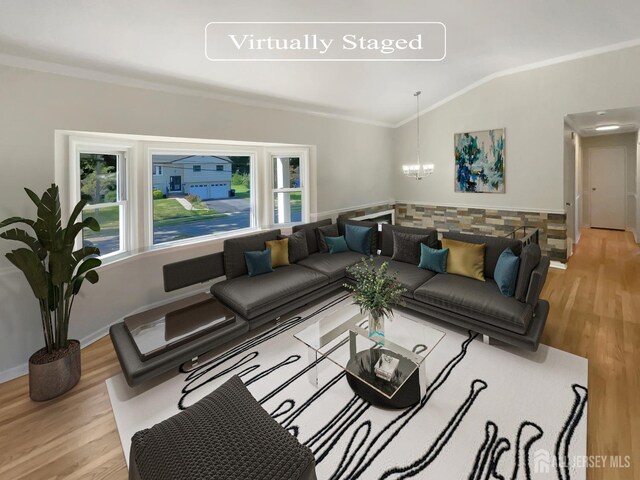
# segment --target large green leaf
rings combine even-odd
[[[0,228],[3,228],[16,223],[23,223],[30,226],[32,228],[35,222],[32,220],[21,217],[11,217],[1,222],[0,223]]]
[[[48,263],[51,276],[51,282],[55,285],[61,285],[70,282],[73,274],[72,267],[72,248],[71,246],[58,250],[54,250],[50,252]]]
[[[97,258],[90,258],[86,260],[79,266],[77,273],[76,271],[76,275],[82,275],[98,267],[102,264],[101,260]]]
[[[71,270],[74,271],[79,263],[86,258],[92,256],[100,256],[100,250],[96,247],[90,246],[86,246],[77,250],[72,253]]]
[[[44,248],[50,251],[61,248],[62,238],[61,233],[62,229],[61,224],[61,214],[58,188],[54,183],[52,186],[45,191],[40,199],[36,201],[36,195],[28,189],[25,189],[31,198],[37,206],[37,214],[38,218],[33,227],[40,242]]]
[[[68,220],[67,225],[67,226],[72,225],[76,223],[76,220],[80,215],[84,207],[86,206],[87,202],[86,200],[81,200],[75,207]]]
[[[64,232],[65,246],[72,245],[74,242],[76,236],[85,228],[89,228],[94,231],[99,231],[100,227],[97,221],[92,217],[88,217],[81,222],[76,223],[67,227]]]
[[[75,277],[71,283],[71,287],[70,292],[74,295],[78,294],[85,279],[93,284],[97,283],[99,279],[98,273],[94,270],[90,270],[84,275],[79,275]]]
[[[40,261],[44,260],[47,256],[47,252],[41,245],[38,240],[30,235],[25,231],[21,229],[14,228],[1,233],[0,234],[0,238],[9,240],[18,241],[23,243],[30,247],[32,251],[37,254]]]
[[[44,299],[48,297],[49,291],[47,277],[47,273],[37,254],[31,250],[24,248],[20,248],[6,254],[7,259],[18,268],[22,271],[32,289],[35,296],[39,299]]]

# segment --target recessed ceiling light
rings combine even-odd
[[[597,131],[610,131],[619,129],[621,127],[618,125],[605,125],[594,128]]]
[[[598,116],[602,116],[606,115],[606,112],[604,111],[598,111],[597,114]]]

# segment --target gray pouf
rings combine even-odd
[[[264,410],[253,397],[238,377],[234,376],[215,391],[187,409],[152,427],[136,433],[131,441],[129,480],[226,480],[230,479],[273,480],[316,480],[315,461],[309,448],[302,445]]]

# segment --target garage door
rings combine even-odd
[[[209,189],[208,185],[191,185],[189,188],[189,193],[195,195],[199,196],[202,199],[208,199],[209,197]]]
[[[228,198],[229,183],[215,183],[211,185],[211,198]]]

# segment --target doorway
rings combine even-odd
[[[625,203],[625,175],[627,151],[625,147],[593,147],[588,149],[589,171],[590,223],[591,228],[600,228],[624,230],[626,226]]]
[[[170,176],[169,181],[169,189],[171,192],[182,191],[181,176]]]

